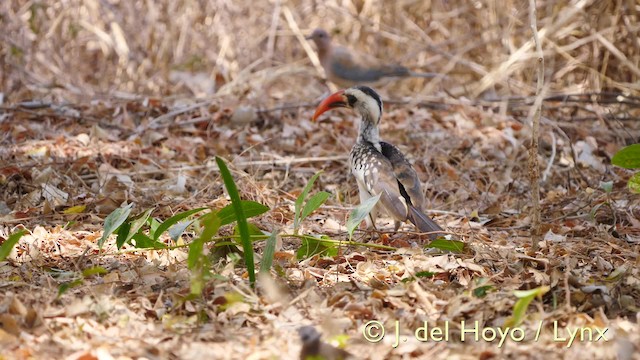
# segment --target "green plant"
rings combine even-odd
[[[255,286],[255,266],[253,256],[253,246],[251,240],[246,218],[237,188],[233,178],[225,163],[221,158],[216,156],[216,162],[218,166],[226,188],[231,200],[237,223],[243,250],[243,254],[248,273],[251,286]]]
[[[0,261],[5,260],[9,255],[14,246],[16,245],[21,237],[28,232],[25,230],[21,230],[14,233],[9,236],[0,246]]]
[[[201,294],[207,281],[211,278],[210,265],[209,258],[204,255],[204,244],[212,239],[216,234],[221,225],[221,221],[216,212],[210,212],[199,218],[202,225],[202,230],[200,234],[189,246],[189,251],[187,261],[188,267],[192,274],[190,290],[192,295],[197,295]]]
[[[306,199],[314,183],[322,172],[320,171],[313,175],[295,201],[294,212],[294,234],[298,235],[300,223],[309,215],[323,204],[327,200],[330,195],[329,192],[321,191],[313,195],[305,202]]]
[[[612,158],[612,164],[621,167],[628,169],[636,169],[640,168],[640,144],[633,144],[619,150]],[[629,180],[627,184],[629,190],[635,193],[640,193],[640,173],[635,173]]]
[[[88,268],[83,270],[78,274],[75,272],[64,272],[68,275],[74,275],[75,279],[61,283],[58,287],[57,298],[59,298],[70,289],[77,287],[84,284],[84,279],[96,275],[103,275],[109,273],[104,267],[98,266],[94,267]]]
[[[261,273],[268,273],[273,263],[273,259],[274,257],[276,244],[278,235],[276,231],[273,231],[269,236],[267,240],[266,239],[266,244],[265,248],[263,252],[260,270]]]
[[[547,286],[542,286],[537,288],[529,290],[518,290],[514,291],[514,294],[518,299],[514,305],[513,310],[512,316],[505,320],[504,327],[515,327],[521,324],[524,319],[525,314],[527,309],[529,305],[535,297],[541,297],[551,289]]]
[[[197,296],[201,294],[207,281],[215,276],[211,272],[211,257],[205,254],[204,247],[206,243],[213,242],[216,249],[241,247],[244,261],[251,285],[255,284],[255,268],[253,248],[253,241],[265,240],[266,244],[260,266],[260,272],[268,272],[272,267],[276,244],[278,237],[294,237],[302,240],[302,244],[297,253],[298,260],[318,254],[329,256],[337,255],[339,246],[343,244],[365,246],[394,251],[393,247],[383,245],[336,240],[322,234],[298,235],[300,223],[327,200],[330,194],[323,191],[309,196],[311,189],[321,172],[314,175],[305,186],[295,203],[294,234],[283,234],[276,230],[268,234],[246,220],[264,213],[270,208],[257,202],[241,199],[233,178],[224,161],[220,158],[215,158],[228,193],[232,203],[220,209],[198,208],[178,213],[162,222],[151,216],[155,208],[145,210],[136,215],[132,215],[133,204],[129,204],[115,210],[105,218],[104,231],[98,243],[101,250],[110,235],[116,234],[116,246],[119,251],[125,244],[135,247],[136,252],[142,249],[173,249],[181,247],[189,247],[187,262],[192,274],[191,281],[191,295]],[[368,214],[378,198],[359,206],[351,213],[348,224],[350,238],[357,226]],[[160,240],[160,236],[166,232],[175,243],[189,227],[197,236],[187,244],[167,244]],[[219,236],[218,232],[221,226],[236,223],[232,235]],[[81,279],[63,285],[63,292],[82,283]]]
[[[299,260],[313,256],[317,254],[322,254],[330,257],[338,255],[338,248],[341,243],[331,239],[325,235],[314,235],[312,236],[306,236],[302,238],[302,243],[296,254],[296,258]]]
[[[360,223],[367,218],[377,203],[381,195],[380,193],[376,196],[372,197],[361,203],[352,210],[349,215],[346,225],[350,240],[352,239],[353,233]]]
[[[465,244],[464,242],[455,240],[448,240],[441,238],[432,241],[425,246],[427,248],[433,248],[445,251],[456,253],[460,253],[464,250]]]
[[[126,206],[116,209],[105,218],[104,230],[101,239],[97,242],[101,250],[105,241],[111,234],[116,233],[116,245],[119,250],[125,244],[131,244],[138,248],[153,248],[160,249],[169,247],[158,240],[164,231],[169,231],[175,240],[180,234],[169,230],[176,225],[184,231],[186,228],[185,223],[177,224],[182,220],[192,215],[207,209],[203,207],[179,213],[169,218],[162,223],[150,216],[154,209],[148,209],[136,216],[130,217],[133,204],[128,204]]]

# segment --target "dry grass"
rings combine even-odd
[[[0,3],[0,83],[3,99],[0,116],[0,236],[21,225],[30,230],[13,261],[0,263],[0,305],[20,322],[13,328],[1,317],[0,347],[9,346],[12,357],[61,358],[109,353],[115,357],[200,358],[205,354],[220,358],[296,358],[299,345],[294,329],[303,324],[321,325],[325,333],[349,333],[348,349],[364,358],[566,358],[586,353],[596,358],[638,358],[639,248],[640,199],[624,187],[632,172],[609,166],[616,149],[640,139],[640,55],[638,7],[634,0],[538,2],[538,30],[545,57],[546,100],[543,104],[540,145],[543,239],[539,252],[530,251],[529,189],[526,164],[530,132],[528,119],[535,92],[535,50],[528,19],[528,1],[124,1],[72,0],[55,2],[6,0]],[[135,202],[138,210],[153,206],[159,219],[196,206],[221,206],[227,202],[212,157],[219,154],[229,159],[243,197],[262,202],[273,209],[255,221],[263,230],[291,229],[291,203],[313,172],[325,170],[316,187],[333,193],[329,203],[304,223],[302,231],[344,238],[344,221],[358,194],[346,170],[344,159],[356,135],[352,115],[332,116],[320,124],[310,123],[310,108],[327,89],[302,37],[318,26],[331,31],[338,42],[415,68],[447,74],[446,80],[409,79],[379,89],[389,101],[380,132],[408,152],[426,186],[433,213],[469,245],[464,254],[438,256],[407,248],[391,254],[350,247],[339,257],[298,262],[280,257],[278,274],[257,293],[247,288],[242,268],[225,261],[213,266],[226,280],[212,279],[203,299],[185,300],[190,284],[183,251],[97,254],[96,247],[105,215],[125,201]],[[472,319],[484,326],[501,326],[513,310],[513,290],[550,286],[550,292],[529,308],[525,330],[533,335],[538,319],[546,324],[541,341],[508,342],[503,349],[491,342],[408,342],[394,349],[389,338],[375,345],[362,340],[361,327],[367,320],[400,321],[406,335],[427,320],[433,324]],[[615,339],[607,343],[582,343],[569,347],[550,338],[552,320],[564,325],[608,327]],[[96,264],[108,268],[109,276],[85,279],[85,284],[56,299],[57,286],[73,273]],[[57,204],[41,190],[49,185],[69,195],[66,202]],[[421,240],[409,227],[391,238],[408,243]],[[243,293],[244,301],[227,309],[221,306],[229,293]],[[486,297],[472,296],[480,281],[493,285]],[[434,278],[402,282],[418,271],[433,271]],[[292,253],[300,243],[285,237],[282,253]],[[84,214],[65,214],[62,210],[75,205],[87,205]],[[613,181],[611,194],[600,189],[600,181]]]
[[[311,68],[298,30],[307,33],[315,27],[323,27],[334,33],[337,40],[383,58],[447,74],[451,77],[445,88],[451,95],[474,97],[492,87],[500,96],[531,95],[534,91],[534,49],[528,22],[526,1],[453,2],[449,1],[420,2],[332,1],[262,1],[251,5],[228,1],[105,2],[94,0],[74,0],[55,3],[10,0],[3,2],[2,69],[1,83],[7,102],[46,97],[58,101],[100,97],[191,96],[187,88],[170,80],[174,71],[200,72],[215,81],[216,94],[268,104],[296,95],[296,100],[313,99],[321,88],[316,80],[318,74]],[[612,91],[637,94],[640,54],[635,8],[632,1],[594,1],[538,2],[539,27],[545,53],[550,94]],[[403,95],[440,93],[434,85],[413,81],[399,87]]]

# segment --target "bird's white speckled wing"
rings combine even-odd
[[[395,177],[392,166],[388,159],[378,152],[370,149],[360,148],[356,148],[355,151],[361,151],[366,152],[366,155],[356,156],[352,156],[352,171],[358,182],[363,185],[371,197],[380,194],[379,204],[394,220],[401,221],[406,221],[408,214],[408,207],[404,198],[399,190],[398,183]],[[361,159],[353,161],[354,158]]]

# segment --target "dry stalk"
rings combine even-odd
[[[536,16],[536,0],[529,0],[530,10],[530,24],[532,31],[537,55],[538,53],[536,72],[537,70],[536,99],[533,108],[531,143],[529,155],[529,173],[531,186],[532,198],[531,228],[532,246],[533,251],[538,250],[538,244],[541,238],[541,217],[539,187],[539,181],[540,177],[538,161],[539,135],[539,127],[543,97],[544,75],[544,56],[538,35]]]

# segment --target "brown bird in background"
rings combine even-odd
[[[371,88],[364,86],[357,86],[333,93],[319,104],[313,116],[314,121],[323,113],[331,109],[341,107],[350,108],[356,111],[361,117],[358,138],[350,153],[350,164],[351,170],[357,181],[361,203],[372,197],[380,195],[379,201],[367,219],[367,227],[375,227],[375,220],[379,210],[383,210],[394,219],[396,231],[403,221],[410,221],[422,232],[443,232],[442,228],[423,212],[425,200],[417,173],[399,149],[393,145],[380,140],[378,125],[381,119],[383,106],[379,95]],[[437,234],[430,234],[431,239],[438,238]]]
[[[388,78],[397,77],[422,77],[431,78],[441,75],[436,73],[422,73],[414,72],[401,65],[393,65],[383,64],[380,60],[357,53],[341,46],[333,46],[330,35],[324,29],[317,29],[305,39],[314,41],[317,48],[318,56],[327,76],[328,80],[341,87],[345,88],[357,85],[373,85],[382,81]]]
[[[312,326],[304,326],[298,329],[298,330],[302,343],[302,348],[300,354],[300,360],[341,360],[346,359],[352,356],[349,352],[326,343],[321,341],[321,334]]]

